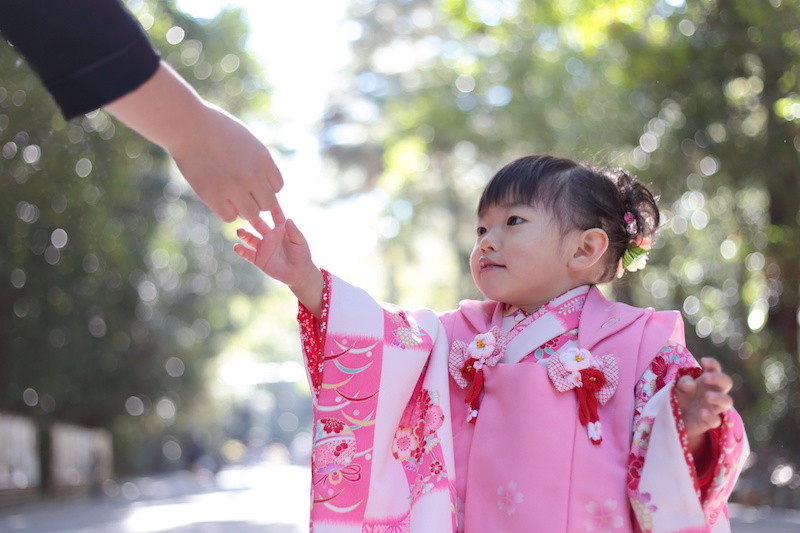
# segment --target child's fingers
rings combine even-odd
[[[289,238],[290,242],[297,244],[305,244],[306,240],[304,236],[292,219],[287,219],[285,223],[286,233],[287,237]]]
[[[697,387],[695,380],[688,376],[684,376],[676,382],[677,399],[682,409],[686,409],[691,402],[695,394]]]
[[[260,217],[256,217],[248,221],[258,233],[262,236],[267,235],[271,230],[267,223]]]
[[[707,372],[723,372],[720,363],[716,359],[708,357],[703,357],[705,358],[701,358],[700,363],[701,367]]]
[[[733,381],[731,377],[724,373],[720,372],[706,372],[696,379],[701,387],[719,391],[726,393],[732,389]]]
[[[260,239],[251,233],[240,227],[237,231],[237,237],[251,248],[256,249],[259,243]]]
[[[236,243],[233,248],[236,253],[241,257],[253,264],[255,264],[256,257],[256,253],[255,251],[244,246],[242,244]]]
[[[709,408],[718,414],[726,411],[733,406],[733,400],[729,395],[719,392],[709,391],[704,394],[703,400],[708,407]]]
[[[716,413],[710,409],[702,408],[697,411],[697,417],[700,423],[704,428],[709,429],[713,429],[718,427],[721,425],[722,421],[718,413]]]

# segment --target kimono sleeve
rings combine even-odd
[[[710,432],[712,447],[711,457],[702,465],[702,471],[698,472],[695,460],[691,453],[674,385],[682,375],[696,375],[701,372],[695,359],[682,345],[670,341],[657,355],[636,386],[636,402],[628,481],[629,498],[643,532],[717,532],[730,531],[727,516],[727,500],[741,471],[749,450],[741,418],[733,408],[721,414],[721,425]]]
[[[299,316],[304,357],[313,394],[312,506],[311,519],[314,531],[358,532],[391,530],[414,532],[424,524],[431,531],[453,531],[455,525],[452,438],[450,431],[447,362],[447,342],[437,316],[430,311],[407,312],[395,306],[379,304],[365,292],[324,271],[323,311],[318,321],[301,305]]]

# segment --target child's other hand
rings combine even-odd
[[[728,394],[733,384],[731,377],[724,373],[718,361],[712,358],[703,358],[700,362],[704,372],[695,379],[690,376],[684,376],[676,383],[677,397],[681,409],[688,438],[693,451],[703,443],[703,435],[711,429],[718,427],[722,423],[719,415],[733,406],[733,400]]]
[[[291,287],[304,283],[306,276],[313,272],[318,272],[312,261],[310,250],[307,241],[292,220],[286,220],[279,208],[273,213],[274,224],[272,228],[262,219],[258,217],[249,221],[260,237],[251,233],[243,228],[237,229],[237,235],[244,244],[235,244],[234,249],[238,255],[253,264],[271,277]]]

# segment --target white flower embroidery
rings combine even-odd
[[[585,520],[584,525],[587,531],[593,532],[596,531],[602,533],[613,533],[613,529],[621,528],[624,524],[624,519],[617,513],[618,501],[611,499],[606,499],[602,506],[594,501],[588,503],[585,508],[589,515],[589,518]]]
[[[560,351],[559,354],[560,359],[563,364],[565,369],[570,372],[576,372],[591,367],[594,358],[588,350],[572,347]]]
[[[582,378],[580,372],[571,372],[567,377],[568,381],[572,382],[573,383],[575,387],[581,387],[582,385]]]
[[[513,481],[510,481],[507,486],[501,486],[497,488],[498,498],[498,506],[501,511],[505,511],[509,516],[514,514],[517,504],[521,504],[523,501],[523,494],[517,490],[517,483]]]

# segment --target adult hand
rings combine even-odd
[[[173,158],[184,176],[203,202],[224,221],[232,221],[238,216],[248,220],[257,218],[260,211],[278,209],[275,194],[283,185],[282,177],[267,148],[236,118],[203,100],[172,68],[162,61],[154,75],[137,89],[105,106],[106,110],[137,132],[166,149]]]
[[[167,148],[181,172],[201,200],[224,221],[229,222],[240,216],[245,220],[256,219],[260,211],[272,211],[278,207],[275,193],[283,187],[282,176],[266,146],[260,141],[237,119],[221,109],[207,103],[203,112],[197,117],[195,127],[188,131],[186,136]]]

